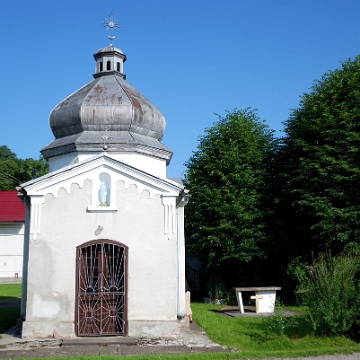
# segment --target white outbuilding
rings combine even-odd
[[[185,276],[184,211],[189,195],[181,182],[166,178],[166,167],[173,153],[161,143],[165,127],[165,117],[155,106],[126,81],[123,69],[126,57],[120,49],[111,45],[95,53],[96,68],[93,80],[60,102],[51,112],[49,120],[55,139],[41,151],[50,164],[49,174],[21,185],[18,189],[26,205],[27,217],[25,229],[22,311],[23,323],[22,338],[71,338],[79,336],[164,336],[176,333],[185,320]]]
[[[19,199],[17,195],[19,191],[13,190],[8,190],[6,191],[0,191],[0,278],[14,279],[22,277],[23,259],[24,228],[25,218],[25,206]]]

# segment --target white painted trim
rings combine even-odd
[[[85,180],[93,178],[94,173],[101,171],[111,172],[115,182],[122,179],[127,187],[132,184],[137,185],[139,195],[145,189],[149,191],[151,198],[157,195],[161,195],[164,193],[174,196],[178,196],[184,187],[170,180],[160,179],[112,158],[107,155],[103,155],[86,160],[83,162],[74,164],[58,171],[53,172],[40,178],[21,185],[26,191],[28,196],[43,195],[50,193],[57,198],[57,193],[60,188],[64,188],[69,194],[71,185],[75,183],[82,189]]]
[[[164,195],[162,195],[162,203],[164,207],[164,234],[167,234],[169,240],[171,240],[176,232],[177,231],[176,216],[176,197],[172,196]]]
[[[90,206],[90,204],[87,208],[87,211],[90,212],[102,213],[102,212],[106,213],[107,212],[116,212],[118,211],[118,207],[112,206]]]

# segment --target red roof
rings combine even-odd
[[[19,191],[13,190],[15,191],[0,191],[0,222],[25,222],[25,204],[22,203],[17,195]]]

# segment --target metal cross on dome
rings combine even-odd
[[[107,142],[112,140],[112,137],[109,137],[108,134],[109,127],[108,126],[104,128],[105,133],[106,134],[96,139],[103,142],[103,149],[105,152],[108,148]]]
[[[115,39],[115,37],[112,33],[113,29],[116,28],[120,28],[121,26],[121,24],[115,21],[114,18],[114,14],[112,13],[109,14],[109,19],[107,19],[105,18],[106,21],[101,24],[103,25],[101,26],[106,27],[106,31],[110,30],[111,32],[109,36],[108,34],[108,37],[111,41]]]

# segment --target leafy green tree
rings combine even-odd
[[[282,140],[282,146],[278,154],[279,174],[281,181],[281,193],[278,210],[279,220],[286,237],[281,239],[281,245],[286,247],[290,255],[306,255],[331,250],[334,254],[339,253],[347,246],[360,243],[360,56],[353,60],[343,61],[341,69],[329,71],[319,80],[315,81],[311,92],[302,96],[299,108],[293,111],[290,117],[285,123],[285,136]]]
[[[248,263],[255,259],[263,258],[267,254],[264,245],[266,239],[265,228],[269,207],[266,197],[268,167],[272,157],[274,144],[272,132],[259,118],[254,110],[247,109],[227,112],[225,117],[219,116],[219,120],[210,128],[205,129],[205,135],[200,137],[198,148],[186,163],[185,184],[191,195],[190,201],[185,209],[186,223],[186,238],[188,249],[199,257],[205,270],[212,269],[213,272],[242,263]]]
[[[21,163],[21,174],[18,175],[21,180],[22,183],[30,180],[44,175],[48,173],[49,171],[48,164],[44,157],[41,155],[38,160],[37,160],[30,158],[26,158],[25,160],[21,160],[20,165]]]
[[[18,172],[19,166],[18,159],[8,159],[4,160],[0,160],[0,190],[14,190],[19,183],[20,185],[20,181],[17,178],[16,176]]]
[[[0,160],[15,159],[17,158],[16,154],[11,151],[6,145],[2,145],[1,147],[0,145]]]
[[[46,161],[42,156],[37,160],[30,158],[24,160],[17,157],[7,146],[3,145],[4,146],[0,146],[0,190],[13,190],[19,185],[34,178],[39,177],[48,173],[48,165]]]

